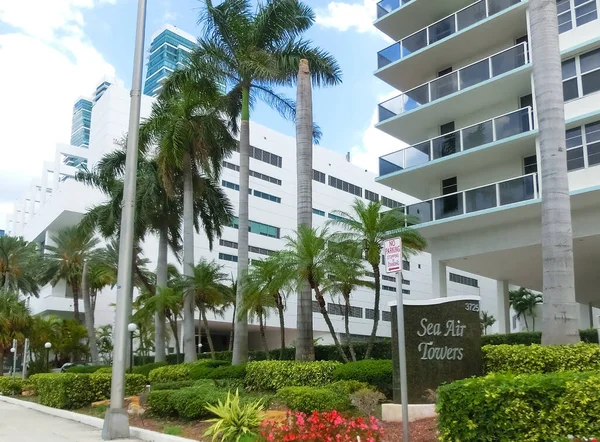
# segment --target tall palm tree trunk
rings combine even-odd
[[[159,296],[159,291],[167,286],[168,275],[167,262],[168,245],[166,229],[162,229],[159,234],[158,255],[157,259],[156,282],[156,295]],[[155,362],[162,362],[166,361],[165,337],[165,320],[164,307],[161,303],[157,303],[155,315]]]
[[[0,346],[0,377],[4,376],[4,353],[5,349],[4,348]]]
[[[265,356],[267,360],[270,360],[270,355],[266,337],[265,326],[263,318],[263,313],[261,312],[260,311],[258,315],[259,319],[259,325],[261,337],[262,345],[263,343],[263,348],[265,352]]]
[[[91,360],[93,365],[99,365],[100,361],[94,325],[94,313],[91,305],[89,283],[89,269],[88,262],[84,261],[83,265],[81,286],[84,308],[85,325],[88,337],[88,343],[90,351]]]
[[[243,305],[243,280],[248,267],[248,245],[249,211],[248,205],[249,173],[249,153],[250,149],[249,130],[249,99],[250,89],[248,84],[242,88],[242,104],[239,151],[240,158],[239,189],[238,230],[238,251],[237,278],[239,282],[236,295],[236,305]],[[234,332],[234,337],[232,361],[232,365],[238,365],[247,362],[248,358],[248,313],[237,316]]]
[[[180,346],[178,330],[177,324],[177,320],[175,315],[173,315],[173,320],[169,317],[168,319],[175,342],[175,346],[176,352],[177,363],[180,363]]]
[[[353,346],[350,333],[349,323],[350,301],[349,294],[344,293],[343,295],[345,302],[345,309],[344,316],[345,326],[346,338],[352,360],[352,361],[356,361],[356,355]]]
[[[212,359],[216,359],[215,351],[212,338],[211,335],[208,321],[206,313],[206,310],[203,305],[201,308],[199,305],[200,314],[201,314],[206,336],[208,343],[211,356]]]
[[[562,91],[562,75],[558,31],[556,2],[545,0],[531,0],[529,6],[533,68],[536,106],[538,115],[542,181],[542,225],[541,229],[543,269],[543,290],[544,296],[542,345],[548,345],[577,343],[580,339],[578,332],[578,306],[575,300],[575,291],[572,229],[566,153],[564,106]]]
[[[286,345],[285,340],[285,324],[284,309],[282,297],[280,293],[277,293],[275,299],[276,297],[276,304],[278,312],[280,327],[280,354],[279,359],[282,360],[284,359],[285,345]],[[311,313],[312,316],[312,310]]]
[[[349,361],[338,339],[334,328],[329,316],[326,308],[326,304],[325,300],[320,291],[319,287],[313,284],[310,284],[315,292],[316,299],[319,304],[321,313],[327,325],[336,347],[339,353],[342,358],[343,362],[349,362]]]
[[[527,319],[527,314],[525,313],[524,312],[523,316],[527,332],[528,330],[529,332],[529,329]]]
[[[231,351],[233,350],[234,334],[235,327],[236,309],[236,305],[234,305],[233,308],[232,319],[230,332],[230,336],[228,350]]]
[[[183,171],[183,207],[184,215],[183,261],[183,274],[188,277],[193,277],[194,257],[194,237],[193,193],[192,174],[192,167],[190,154],[189,151],[184,154]],[[193,362],[197,360],[197,351],[195,341],[195,302],[193,290],[187,289],[184,294],[183,320],[184,362]]]
[[[303,59],[299,63],[297,90],[296,120],[297,176],[297,226],[303,225],[312,228],[312,164],[313,160],[312,143],[312,132],[313,126],[311,81],[308,61]],[[314,361],[315,357],[313,338],[312,295],[309,282],[304,282],[299,289],[297,307],[297,334],[296,361]]]
[[[380,273],[379,264],[372,264],[373,272],[375,276],[375,286],[374,307],[374,311],[373,326],[370,338],[368,343],[367,348],[365,355],[365,359],[369,359],[376,339],[379,320],[380,318],[380,293],[381,287],[380,280],[381,276]]]
[[[73,306],[74,320],[79,324],[81,324],[81,322],[79,314],[80,313],[79,306],[79,286],[76,282],[72,282],[74,283],[71,283],[71,287],[73,295]]]

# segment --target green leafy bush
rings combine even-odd
[[[23,390],[23,383],[21,379],[12,377],[8,377],[2,376],[0,379],[0,394],[5,395],[20,395]]]
[[[599,343],[598,338],[598,330],[596,329],[588,329],[584,330],[580,330],[580,337],[582,341],[581,342],[598,344]]]
[[[261,361],[248,363],[246,367],[247,373],[245,379],[246,387],[251,390],[276,391],[283,387],[294,386],[313,386],[318,387],[327,385],[333,381],[333,372],[343,364],[332,361],[303,362],[287,361]]]
[[[206,409],[206,405],[217,404],[219,400],[225,401],[227,395],[227,391],[215,387],[211,388],[203,387],[191,387],[173,391],[172,399],[175,409],[179,417],[187,419],[198,419],[208,417],[211,413]]]
[[[144,375],[147,379],[151,370],[164,366],[168,365],[167,364],[166,362],[154,362],[142,365],[133,367],[133,374],[139,374]]]
[[[177,416],[177,413],[173,399],[173,395],[176,390],[159,390],[151,389],[151,390],[148,396],[148,404],[150,407],[152,414],[161,417]]]
[[[362,360],[341,365],[334,371],[334,379],[339,380],[354,380],[364,382],[374,386],[388,397],[392,396],[392,381],[393,365],[391,360]]]
[[[214,424],[206,430],[205,436],[213,436],[212,441],[220,437],[222,441],[233,441],[238,442],[245,436],[255,435],[258,431],[264,416],[264,406],[262,400],[243,404],[240,403],[239,390],[233,396],[228,392],[227,397],[224,403],[219,400],[216,405],[207,405],[206,410],[218,417],[208,421]]]
[[[208,377],[212,379],[244,379],[246,375],[246,364],[245,364],[235,366],[229,365],[217,367],[210,373]]]
[[[500,345],[483,347],[484,361],[484,369],[487,373],[500,372],[511,372],[516,374],[535,373],[545,373],[565,371],[587,371],[600,369],[600,345],[580,343],[575,345],[544,346],[533,344],[529,346],[521,345]]]
[[[343,381],[338,381],[331,384],[326,388],[336,391],[342,394],[351,394],[355,392],[363,389],[367,389],[374,390],[375,388],[367,383],[354,380],[341,380]]]
[[[369,416],[375,415],[377,408],[380,403],[386,399],[385,395],[380,392],[371,389],[365,388],[367,389],[361,389],[350,394],[350,401],[352,405],[356,408],[363,414]]]
[[[196,381],[192,380],[184,380],[182,381],[176,381],[152,384],[151,389],[152,391],[159,390],[175,390],[188,387],[193,386]]]
[[[508,373],[498,373],[478,378],[471,378],[458,381],[440,387],[437,392],[438,427],[441,441],[482,442],[511,441],[536,442],[544,442],[558,440],[569,434],[579,437],[600,433],[600,400],[600,374],[596,372],[564,372],[560,373],[516,375]]]
[[[95,374],[112,374],[112,367],[102,367],[95,371]]]
[[[191,378],[189,377],[190,371],[190,364],[180,364],[176,365],[169,365],[161,367],[151,370],[148,377],[151,385],[155,383],[160,383],[177,381],[188,380]]]
[[[481,346],[490,345],[500,345],[505,344],[514,345],[521,344],[526,345],[537,344],[541,344],[541,332],[518,332],[520,333],[498,334],[485,335],[481,337]],[[598,344],[598,336],[597,329],[589,329],[587,330],[580,330],[579,332],[581,340],[586,343],[594,343]]]
[[[214,370],[217,368],[229,365],[228,361],[214,360],[200,360],[196,362],[190,363],[190,373],[189,375],[191,379],[208,379]]]
[[[107,368],[112,369],[109,367],[107,367],[99,365],[96,366],[92,365],[77,365],[69,367],[65,370],[66,373],[85,374],[89,374],[94,373],[100,369],[105,368]]]
[[[303,387],[286,387],[282,388],[277,392],[276,397],[292,410],[308,413],[315,411],[332,411],[330,410],[345,411],[351,408],[350,400],[348,394],[341,394],[337,391],[324,387],[319,388],[302,386]]]

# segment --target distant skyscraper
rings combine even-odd
[[[77,100],[73,107],[72,126],[70,145],[87,148],[89,145],[91,120],[91,116],[93,103],[91,100],[82,97]]]
[[[144,95],[156,96],[160,90],[162,81],[172,72],[183,65],[188,58],[191,51],[196,45],[194,36],[183,31],[171,25],[166,25],[155,33],[152,37],[152,41],[150,47],[150,54],[147,67],[146,79],[144,89]]]
[[[112,83],[111,82],[104,79],[97,87],[94,93],[94,97],[93,101],[94,105],[100,98]]]

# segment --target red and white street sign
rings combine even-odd
[[[397,238],[389,239],[384,242],[384,251],[386,270],[387,273],[393,273],[398,272],[402,270],[402,241],[400,237]]]

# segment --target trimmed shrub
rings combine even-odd
[[[101,368],[95,371],[95,374],[112,374],[112,367],[101,367]]]
[[[285,361],[262,361],[248,363],[246,367],[247,372],[245,379],[246,387],[251,390],[276,391],[284,387],[295,386],[310,386],[317,387],[329,385],[333,380],[333,372],[343,364],[332,361],[303,362]]]
[[[391,360],[362,360],[341,365],[334,371],[334,379],[339,380],[354,380],[366,383],[372,385],[387,396],[392,397],[392,389],[393,365]]]
[[[162,390],[175,390],[188,387],[193,386],[196,381],[192,380],[185,380],[181,381],[176,381],[152,384],[151,391]]]
[[[600,400],[600,374],[593,372],[580,373],[576,372],[519,375],[496,373],[485,377],[460,380],[439,388],[437,394],[438,426],[441,441],[482,442],[511,441],[544,442],[561,439],[570,434],[578,437],[600,433]]]
[[[344,380],[342,381],[338,381],[331,384],[327,387],[331,390],[338,392],[341,394],[346,394],[348,395],[363,389],[367,389],[374,390],[375,388],[367,383],[354,380]]]
[[[100,369],[104,368],[108,368],[111,369],[111,367],[107,367],[99,365],[97,366],[89,365],[75,365],[77,366],[72,366],[67,368],[65,371],[66,373],[85,374],[89,374],[94,373]]]
[[[158,390],[152,389],[148,396],[148,403],[150,407],[152,414],[157,416],[162,417],[176,416],[177,414],[174,403],[173,399],[173,395],[176,390]]]
[[[189,375],[190,371],[190,364],[180,364],[176,365],[169,365],[161,367],[151,370],[148,377],[151,385],[155,383],[160,383],[177,381],[188,380],[190,379]]]
[[[227,396],[227,391],[215,387],[211,388],[203,387],[192,387],[173,391],[172,399],[175,409],[179,417],[187,419],[195,419],[204,418],[210,415],[210,412],[205,408],[207,404],[217,404],[218,400],[225,401]]]
[[[142,365],[133,367],[133,374],[139,374],[144,375],[147,379],[151,370],[164,366],[168,365],[167,364],[166,362],[154,362]]]
[[[348,394],[341,394],[337,391],[325,387],[319,388],[302,386],[300,387],[284,387],[277,392],[276,397],[284,403],[289,408],[294,411],[298,411],[306,413],[310,413],[314,411],[329,411],[333,410],[342,411],[346,411],[352,408]]]
[[[241,365],[235,366],[230,365],[217,367],[210,373],[208,377],[212,379],[244,379],[246,375],[246,363]]]
[[[196,362],[190,363],[190,370],[189,377],[194,380],[201,379],[206,379],[210,378],[211,373],[217,368],[229,365],[228,361],[214,360],[200,360]]]
[[[593,343],[597,344],[599,343],[598,338],[598,330],[596,329],[588,329],[586,330],[580,330],[580,337],[583,342],[588,343]]]
[[[535,344],[529,346],[521,345],[500,345],[483,347],[484,359],[484,369],[487,373],[500,372],[511,372],[516,374],[537,373],[545,373],[567,371],[587,371],[600,369],[600,345],[580,343],[573,345],[543,346]]]
[[[537,344],[541,344],[541,332],[518,332],[520,333],[498,334],[485,335],[481,337],[481,346],[490,345],[500,345],[505,344],[514,345],[521,344],[526,345]],[[588,343],[594,343],[598,344],[598,334],[597,329],[579,330],[579,332],[581,341]]]
[[[12,377],[8,377],[2,376],[0,379],[0,394],[5,395],[20,395],[23,390],[23,383],[21,379],[16,378]]]

